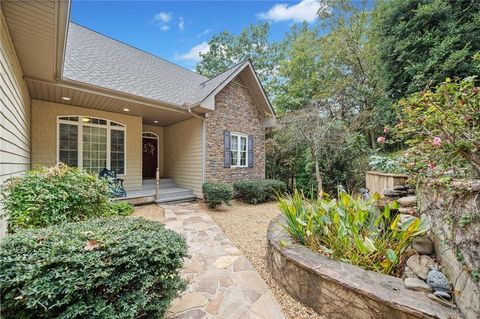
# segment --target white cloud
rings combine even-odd
[[[208,34],[212,32],[214,30],[210,29],[205,29],[205,30],[199,33],[198,33],[196,37],[199,38]]]
[[[181,17],[179,19],[178,27],[180,31],[183,31],[185,27],[184,23],[184,19],[185,18]]]
[[[256,15],[258,18],[266,20],[277,21],[287,21],[292,20],[296,22],[300,22],[304,21],[311,22],[315,20],[317,16],[317,13],[320,8],[327,9],[326,4],[321,0],[303,0],[299,3],[294,5],[289,6],[286,4],[276,4],[266,12],[262,12]]]
[[[175,59],[180,60],[185,60],[194,62],[198,62],[201,61],[200,53],[204,53],[208,52],[209,48],[209,46],[207,42],[203,42],[193,47],[187,52],[183,54],[175,56]]]
[[[166,31],[170,29],[170,27],[169,23],[172,19],[173,15],[171,14],[173,13],[161,12],[155,15],[153,19],[154,23],[158,25],[162,31]]]
[[[162,23],[168,23],[172,18],[172,14],[170,13],[164,12],[160,12],[154,16],[154,20],[157,22]]]

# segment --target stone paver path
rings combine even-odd
[[[189,257],[185,262],[182,275],[189,282],[187,289],[180,297],[173,301],[167,317],[182,319],[212,318],[245,319],[283,319],[284,317],[277,301],[270,291],[265,283],[248,260],[225,235],[220,228],[197,203],[186,203],[182,204],[161,206],[165,209],[165,224],[167,228],[177,231],[186,238],[189,248]]]

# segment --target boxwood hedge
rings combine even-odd
[[[286,192],[286,184],[282,181],[267,179],[263,180],[248,180],[235,182],[233,186],[235,192],[235,196],[241,200],[251,204],[256,204],[272,200],[278,195]]]
[[[231,186],[227,184],[215,183],[208,182],[203,184],[202,189],[204,196],[205,201],[209,208],[214,208],[224,203],[230,206],[230,202],[233,196],[233,192]]]
[[[1,318],[162,318],[171,301],[184,287],[185,283],[179,276],[178,271],[187,252],[185,241],[178,233],[165,229],[162,224],[138,218],[116,218],[96,219],[22,232],[8,236],[1,242],[0,257]]]

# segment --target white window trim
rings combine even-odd
[[[232,152],[232,137],[237,135],[238,139],[237,150],[237,165],[230,165],[231,168],[248,168],[248,156],[249,142],[248,135],[246,134],[235,132],[231,132],[230,135],[230,152]],[[240,147],[241,143],[240,142],[240,138],[242,137],[246,139],[245,164],[246,165],[240,165],[241,154]]]
[[[107,163],[107,169],[111,169],[111,130],[117,130],[124,131],[124,173],[116,175],[119,177],[123,177],[127,176],[127,132],[126,125],[120,122],[92,116],[70,115],[58,115],[57,118],[57,132],[56,137],[57,141],[56,162],[59,163],[60,161],[60,138],[59,134],[60,130],[60,124],[67,124],[74,125],[78,126],[77,139],[78,154],[77,163],[77,168],[83,168],[83,126],[99,127],[107,129],[107,155],[106,159]],[[108,123],[106,125],[83,122],[83,117],[94,119],[104,120]],[[78,121],[61,120],[62,117],[78,117]],[[112,126],[110,122],[118,123],[123,126]]]

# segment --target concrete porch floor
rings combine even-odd
[[[174,183],[172,179],[166,178],[160,179],[159,196],[157,201],[155,197],[156,191],[156,181],[152,179],[143,180],[141,190],[127,191],[127,197],[119,198],[120,201],[126,201],[134,205],[138,205],[150,203],[156,203],[183,202],[194,201],[196,197],[191,189],[179,187]]]

